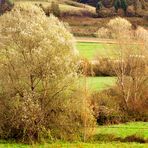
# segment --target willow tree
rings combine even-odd
[[[39,140],[42,138],[58,138],[66,140],[80,138],[83,130],[82,101],[82,95],[77,88],[76,82],[78,77],[77,72],[77,57],[78,53],[75,47],[73,37],[61,22],[56,18],[54,16],[46,17],[43,11],[39,8],[30,4],[25,3],[16,5],[12,11],[0,17],[0,40],[1,38],[0,47],[0,89],[0,137],[7,138],[13,138],[25,141],[26,140]],[[88,116],[89,126],[93,123],[91,112],[88,107],[86,112]]]

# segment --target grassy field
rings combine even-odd
[[[86,85],[88,89],[92,91],[96,91],[106,89],[114,85],[115,85],[116,82],[116,78],[114,77],[87,77],[86,80]],[[81,84],[83,84],[84,87],[85,80],[85,76],[83,79],[82,77]]]
[[[93,43],[86,42],[78,42],[77,44],[77,48],[79,51],[81,57],[82,55],[82,58],[86,58],[90,60],[93,59],[98,56],[107,57],[113,57],[117,54],[115,54],[116,52],[114,48],[114,45],[110,44]]]
[[[58,142],[51,144],[40,144],[31,146],[22,144],[10,143],[9,143],[5,141],[0,141],[0,148],[110,148],[108,147],[115,148],[147,148],[148,146],[148,144],[142,144],[134,142],[126,143],[128,142],[121,142],[115,141],[117,142],[111,141],[106,141],[103,139],[100,140],[102,141],[88,142],[84,143],[80,142],[70,143],[62,142]],[[97,128],[96,129],[96,135],[103,134],[112,134],[117,137],[124,138],[127,136],[135,134],[144,138],[148,138],[148,123],[140,122],[134,122],[130,123],[116,125],[106,126],[101,126]]]
[[[130,122],[130,123],[116,125],[104,126],[100,127],[102,128],[97,128],[96,133],[99,134],[112,134],[118,137],[123,138],[127,137],[128,136],[135,135],[139,137],[144,137],[142,138],[148,139],[148,122]]]
[[[98,56],[106,57],[110,56],[108,57],[113,57],[115,52],[114,45],[110,44],[106,44],[87,42],[77,42],[77,49],[79,50],[80,56],[83,58],[87,58],[85,59],[91,60]],[[108,88],[112,86],[116,83],[116,78],[114,77],[87,77],[86,82],[87,88],[92,91],[93,89],[93,91],[102,90]],[[85,80],[85,78],[82,78],[82,79],[80,83],[84,84]]]
[[[0,147],[1,148],[147,148],[148,146],[147,144],[141,144],[132,142],[134,143],[129,143],[113,142],[99,142],[95,144],[93,143],[59,143],[49,144],[35,145],[31,146],[20,144],[2,144],[1,142]]]

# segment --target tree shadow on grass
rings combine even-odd
[[[124,138],[118,137],[112,134],[98,134],[93,136],[92,141],[97,142],[97,141],[110,142],[116,141],[121,142],[129,142],[144,143],[148,143],[148,139],[144,139],[143,137],[140,137],[136,135],[131,135]]]

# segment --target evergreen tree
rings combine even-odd
[[[98,0],[98,2],[96,6],[96,11],[100,10],[103,6],[102,2],[100,1],[102,0]]]
[[[119,0],[115,0],[114,3],[115,11],[117,12],[120,7],[121,9],[121,1]]]
[[[114,3],[115,10],[117,13],[118,9],[122,8],[120,9],[123,9],[125,14],[126,14],[127,9],[128,5],[126,0],[115,0]]]
[[[128,5],[126,0],[121,0],[121,7],[124,11],[126,13]]]
[[[89,1],[87,0],[80,0],[81,3],[87,3]]]

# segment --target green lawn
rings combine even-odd
[[[94,91],[106,89],[114,85],[115,85],[116,81],[116,78],[114,77],[87,77],[86,80],[86,85],[89,90],[93,90]],[[85,81],[85,77],[83,77],[81,81],[81,82],[83,85],[84,87]]]
[[[82,58],[86,58],[90,60],[96,57],[97,56],[110,57],[114,57],[116,54],[114,46],[116,45],[108,44],[98,43],[82,42],[78,42],[76,48],[77,46],[78,51],[79,49],[80,56],[82,56]]]

